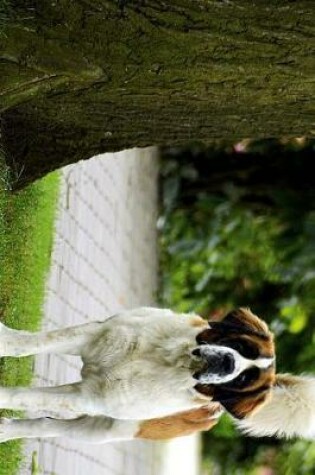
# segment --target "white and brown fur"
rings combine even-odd
[[[244,430],[255,435],[287,435],[314,436],[314,379],[275,375],[275,355],[273,337],[266,324],[247,309],[239,309],[230,313],[219,321],[206,321],[195,315],[187,314],[176,314],[172,311],[153,308],[141,308],[122,312],[103,321],[44,333],[32,333],[14,330],[0,325],[0,355],[16,357],[50,352],[79,355],[83,362],[81,381],[64,386],[43,388],[0,388],[0,407],[9,409],[65,412],[74,414],[71,419],[54,419],[46,417],[34,419],[0,419],[0,441],[28,437],[70,437],[92,443],[139,438],[166,439],[210,429],[217,421],[224,409],[239,421]],[[299,406],[312,427],[308,428],[300,421],[296,427],[291,417],[300,418],[296,411]]]

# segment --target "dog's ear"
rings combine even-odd
[[[230,414],[237,419],[243,419],[256,412],[268,399],[270,392],[270,388],[268,387],[254,391],[242,392],[238,392],[231,390],[219,386],[214,388],[213,401],[219,402],[226,410]]]
[[[221,329],[225,331],[229,331],[234,333],[251,334],[259,335],[263,337],[265,336],[268,338],[270,337],[270,333],[267,324],[254,314],[247,308],[240,308],[234,310],[230,312],[221,319],[210,320],[209,324],[211,328],[216,329],[223,328]]]
[[[238,425],[244,432],[257,437],[273,436],[290,438],[295,436],[310,439],[315,439],[315,377],[284,375],[276,375],[276,382],[271,391],[271,396],[259,411],[239,421]]]
[[[227,412],[237,419],[242,419],[255,412],[265,403],[269,396],[270,392],[270,386],[266,384],[266,386],[250,391],[245,392],[237,391],[222,386],[202,384],[198,383],[195,388],[198,392],[211,398],[213,401],[218,402],[224,407]]]
[[[268,347],[270,353],[273,353],[273,338],[271,333],[268,328],[267,324],[255,315],[247,308],[240,308],[232,311],[222,317],[209,320],[209,328],[202,331],[197,337],[197,343],[201,344],[204,343],[218,343],[224,337],[228,335],[236,337],[239,335],[244,335],[253,336],[256,341],[264,342],[269,342]]]

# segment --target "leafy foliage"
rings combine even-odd
[[[218,312],[222,313],[236,306],[248,306],[267,321],[276,335],[278,371],[307,372],[313,371],[315,333],[314,329],[315,301],[315,185],[310,163],[314,157],[314,143],[306,143],[301,150],[296,144],[282,145],[274,141],[247,143],[247,150],[240,153],[234,148],[205,150],[196,148],[188,150],[166,150],[163,156],[162,206],[160,221],[162,252],[162,303],[182,311],[196,311],[206,317]],[[268,467],[278,474],[299,474],[314,473],[314,445],[301,441],[284,443],[270,439],[257,440],[239,436],[229,418],[225,417],[204,439],[205,464],[215,464],[216,472],[224,474],[260,474],[254,467]],[[288,453],[293,472],[283,461],[288,459]],[[304,463],[298,462],[302,451]]]

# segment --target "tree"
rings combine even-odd
[[[175,0],[171,2],[160,0],[116,1],[96,0],[12,1],[12,16],[3,28],[1,40],[0,85],[1,134],[7,162],[15,172],[19,187],[55,168],[102,152],[115,151],[135,146],[182,144],[192,141],[208,142],[214,138],[268,137],[314,135],[314,37],[315,27],[314,4],[308,0],[302,1],[276,0],[269,2],[246,0],[225,1],[191,0]]]

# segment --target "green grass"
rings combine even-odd
[[[6,168],[0,158],[0,319],[10,327],[36,330],[39,326],[41,318],[44,295],[44,286],[49,266],[52,246],[53,227],[59,181],[57,173],[52,174],[33,184],[26,189],[14,194],[6,190],[8,181]],[[0,363],[0,385],[14,386],[19,385],[28,385],[32,377],[32,358],[1,358]],[[0,475],[12,475],[16,473],[22,456],[22,444],[19,440],[0,444]],[[8,415],[9,411],[1,411],[1,415]]]

